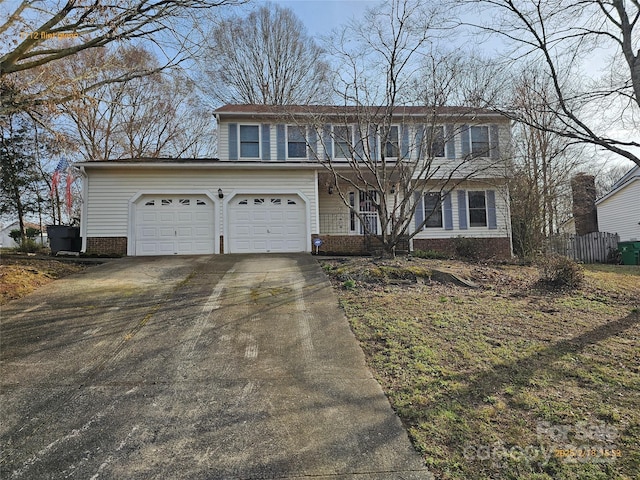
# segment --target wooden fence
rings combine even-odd
[[[550,237],[547,241],[547,252],[550,252],[566,256],[575,260],[587,263],[607,263],[611,258],[612,252],[617,250],[619,239],[619,235],[603,232],[595,232],[579,236],[577,235],[561,234]]]

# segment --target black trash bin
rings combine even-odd
[[[79,252],[81,249],[81,244],[80,231],[79,227],[73,227],[61,225],[47,225],[47,233],[52,254],[54,255],[60,251],[70,251]]]

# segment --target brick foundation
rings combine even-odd
[[[313,239],[319,238],[324,242],[318,249],[318,254],[333,255],[363,255],[367,254],[365,243],[365,237],[358,235],[312,235],[312,246],[313,244]],[[314,245],[313,251],[315,254],[316,248]]]
[[[486,238],[474,238],[467,237],[463,238],[437,239],[413,239],[413,246],[414,250],[432,250],[444,253],[448,255],[460,257],[465,256],[461,250],[465,249],[472,252],[477,259],[510,259],[512,255],[510,239],[508,237]]]
[[[414,250],[432,250],[444,253],[453,257],[461,255],[463,247],[479,259],[511,259],[511,245],[508,237],[501,237],[497,238],[476,238],[424,239],[413,239]],[[315,238],[319,238],[324,242],[319,248],[317,253],[327,255],[367,255],[380,250],[381,246],[375,237],[371,239],[372,245],[366,245],[364,236],[354,235],[312,235],[312,245]],[[314,245],[313,252],[317,250]]]
[[[381,253],[382,249],[382,243],[376,236],[367,237],[360,235],[312,235],[312,246],[314,238],[320,238],[323,242],[318,251],[319,254],[330,255],[377,255]],[[313,251],[315,254],[316,250],[314,245]],[[406,250],[406,241],[404,244]]]
[[[86,252],[90,254],[117,255],[127,255],[127,237],[87,237],[87,247]]]

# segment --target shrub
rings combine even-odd
[[[433,250],[415,250],[412,255],[418,258],[431,259],[446,259],[449,257],[445,253]]]
[[[464,259],[471,260],[478,260],[480,256],[480,252],[478,243],[473,239],[465,237],[458,237],[453,240],[454,248],[457,256]]]
[[[356,282],[352,279],[348,279],[343,282],[343,287],[346,289],[354,289],[356,285]]]
[[[553,254],[544,257],[540,260],[539,264],[540,282],[548,286],[559,288],[576,288],[580,286],[584,278],[583,268],[577,263],[567,257],[559,255]]]
[[[25,233],[25,237],[23,241],[21,232],[18,228],[10,231],[9,235],[18,245],[17,250],[19,251],[31,253],[36,252],[41,249],[40,245],[36,242],[35,238],[40,234],[40,230],[31,227],[27,227]]]

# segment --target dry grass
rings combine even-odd
[[[44,259],[25,256],[11,256],[3,255],[0,259],[0,306],[12,300],[20,298],[34,291],[39,287],[64,276],[83,270],[87,265],[65,262],[52,259]]]
[[[324,268],[334,279],[343,307],[375,373],[428,465],[439,479],[495,478],[516,479],[589,479],[636,478],[640,461],[640,347],[640,267],[586,267],[584,284],[576,290],[554,291],[538,288],[538,270],[533,267],[498,265],[491,266],[415,259],[394,261],[400,271],[450,270],[473,281],[479,288],[473,289],[430,281],[428,276],[421,283],[389,284],[389,274],[373,283],[369,270],[381,267],[364,258],[324,263]]]

